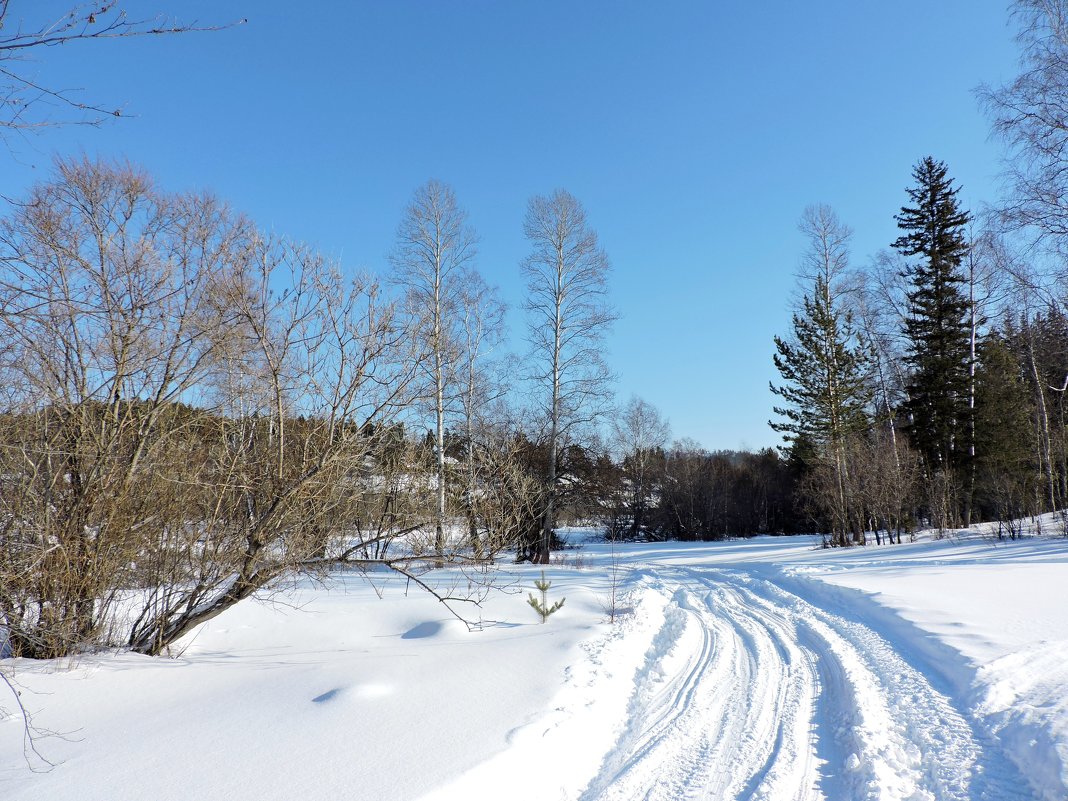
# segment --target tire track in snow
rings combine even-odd
[[[845,755],[846,785],[852,780],[854,798],[953,801],[991,801],[1035,798],[1024,779],[989,735],[942,693],[889,642],[867,626],[818,607],[766,580],[754,579],[746,583],[747,601],[755,607],[784,611],[796,621],[798,639],[819,651],[825,666],[821,674],[828,687],[821,701],[824,719],[838,724],[831,736],[835,747],[826,749],[829,754]],[[835,775],[833,761],[824,772],[825,779]],[[836,688],[847,702],[833,696]]]
[[[736,799],[740,801],[814,801],[819,798],[894,801],[970,801],[1030,799],[1025,782],[990,737],[983,734],[885,640],[868,627],[813,605],[769,581],[733,571],[676,570],[669,575],[679,580],[662,626],[635,675],[626,725],[581,797],[585,801],[620,799]]]
[[[819,686],[815,652],[799,643],[789,622],[748,605],[735,589],[719,586],[711,596],[720,614],[725,614],[753,632],[753,644],[768,660],[777,658],[783,666],[776,671],[780,689],[775,705],[766,707],[768,712],[763,728],[754,733],[753,745],[748,757],[740,759],[737,770],[752,771],[744,788],[736,797],[750,799],[813,799],[821,797],[815,786],[816,763],[811,722],[816,693]]]
[[[715,638],[712,629],[696,624],[685,590],[679,589],[665,612],[664,624],[654,638],[634,679],[634,689],[628,706],[625,726],[612,750],[606,755],[600,771],[582,795],[582,799],[640,797],[633,794],[635,782],[649,785],[641,797],[654,798],[651,792],[657,785],[665,795],[659,797],[681,797],[678,783],[663,775],[650,777],[645,774],[668,756],[673,765],[684,766],[683,773],[696,770],[705,753],[700,743],[678,735],[692,723],[696,711],[706,705],[706,699],[698,695],[707,693],[710,673],[721,660],[713,646]]]
[[[806,801],[820,797],[812,788],[812,769],[806,787],[804,773],[814,764],[807,715],[799,716],[794,710],[810,708],[814,660],[787,637],[784,629],[766,626],[745,615],[723,615],[714,610],[723,600],[720,592],[698,584],[677,590],[661,631],[680,631],[678,638],[656,636],[636,677],[626,727],[581,798],[586,799],[657,799],[794,798]]]

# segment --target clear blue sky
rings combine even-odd
[[[612,295],[621,315],[608,353],[622,400],[634,392],[656,405],[670,419],[675,437],[690,436],[711,449],[768,446],[779,442],[770,430],[773,335],[787,331],[793,276],[804,244],[795,226],[806,204],[828,202],[855,231],[853,262],[861,264],[895,237],[893,215],[904,201],[912,164],[927,154],[946,161],[971,207],[996,198],[1000,152],[973,97],[977,84],[1004,82],[1017,68],[1006,4],[989,0],[939,0],[731,3],[702,1],[454,0],[295,3],[278,0],[131,0],[126,6],[212,24],[247,17],[249,23],[226,32],[51,49],[34,66],[41,78],[66,87],[87,87],[86,98],[118,105],[137,117],[94,128],[59,128],[27,138],[9,137],[0,165],[0,193],[16,197],[49,172],[52,153],[127,157],[149,169],[167,189],[210,189],[265,226],[318,245],[351,268],[383,271],[400,215],[414,188],[433,176],[452,185],[481,237],[479,268],[515,308],[523,298],[517,265],[527,251],[520,227],[528,197],[563,186],[581,199],[613,262]]]

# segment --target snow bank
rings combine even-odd
[[[813,538],[768,538],[713,544],[585,544],[548,570],[551,600],[566,596],[568,603],[543,626],[525,600],[540,569],[519,566],[501,576],[515,591],[494,593],[478,613],[488,625],[471,632],[431,598],[388,576],[371,585],[355,574],[337,575],[328,587],[305,584],[270,603],[243,603],[201,628],[171,660],[110,653],[67,662],[0,661],[18,680],[38,726],[63,734],[39,740],[39,748],[57,766],[39,774],[27,768],[19,719],[0,720],[0,787],[4,799],[288,799],[299,797],[390,799],[668,799],[693,794],[745,799],[1065,799],[1068,786],[1068,540],[1039,538],[1003,543],[971,535],[892,546],[826,550]],[[610,625],[605,614],[614,563],[624,581],[620,621]]]

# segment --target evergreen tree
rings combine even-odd
[[[872,396],[867,374],[871,356],[857,343],[850,313],[837,308],[824,277],[816,276],[812,293],[802,299],[802,308],[792,316],[793,337],[789,339],[774,337],[777,353],[772,358],[784,381],[781,386],[771,385],[770,390],[787,403],[773,410],[785,420],[768,422],[772,429],[783,434],[791,452],[803,459],[822,453],[832,444],[840,444],[848,434],[864,430],[868,423],[866,408]]]
[[[1004,327],[1004,339],[1018,361],[1030,399],[1032,414],[1033,434],[1030,439],[1033,450],[1032,463],[1039,479],[1036,497],[1041,500],[1035,511],[1051,511],[1063,507],[1068,490],[1068,393],[1065,389],[1068,384],[1068,319],[1055,309],[1036,314],[1022,314],[1017,327],[1008,320]]]
[[[540,580],[534,580],[535,587],[539,590],[540,598],[537,597],[531,592],[528,597],[528,603],[539,615],[543,624],[547,621],[549,617],[560,609],[564,604],[566,599],[562,598],[560,600],[550,604],[548,600],[548,591],[552,582],[546,578],[544,570],[543,569]]]
[[[913,205],[904,207],[895,218],[903,234],[892,244],[905,258],[917,257],[903,274],[910,281],[906,326],[909,348],[906,358],[910,371],[905,408],[911,440],[933,471],[946,471],[964,464],[969,453],[969,370],[970,354],[969,303],[962,289],[965,279],[960,265],[968,248],[963,231],[971,216],[960,208],[957,196],[959,190],[948,177],[945,164],[926,156],[912,170],[916,185],[906,190]]]
[[[977,382],[975,423],[976,439],[977,504],[984,517],[1008,523],[1026,515],[1028,502],[1035,491],[1032,455],[1034,451],[1033,411],[1020,362],[1002,338],[992,335],[983,341],[979,350],[979,362],[976,373]]]
[[[850,439],[866,429],[869,423],[866,411],[872,396],[869,378],[871,355],[857,341],[850,314],[837,307],[824,276],[816,275],[811,295],[803,297],[801,309],[793,315],[793,337],[788,340],[776,336],[774,362],[784,381],[781,386],[771,385],[771,391],[787,402],[773,410],[785,420],[769,423],[773,430],[783,433],[794,459],[804,462],[807,468],[827,477],[813,500],[827,512],[836,544],[847,544],[846,532],[852,530],[854,541],[861,542],[861,516],[848,465]]]

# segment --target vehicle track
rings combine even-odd
[[[908,643],[892,643],[840,610],[823,609],[782,588],[772,580],[740,571],[677,568],[661,571],[662,584],[656,589],[670,597],[662,624],[636,673],[625,726],[580,798],[584,801],[624,799],[666,799],[840,801],[1009,801],[1036,797],[989,733],[907,661]]]

